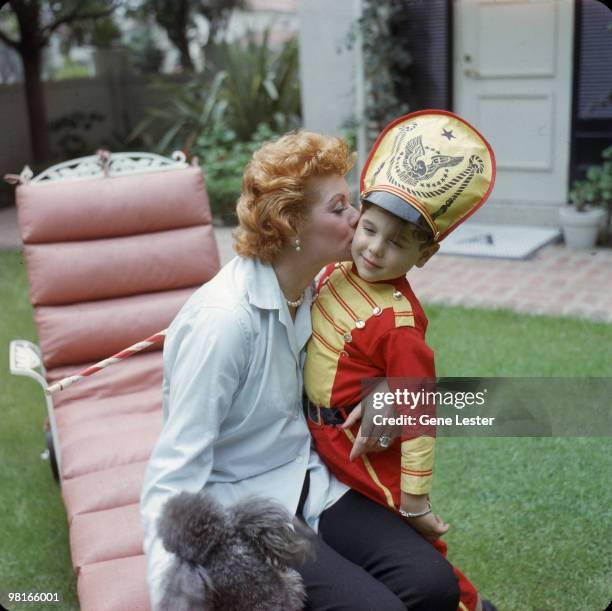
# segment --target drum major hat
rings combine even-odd
[[[484,204],[492,190],[495,178],[495,157],[490,145],[474,127],[453,113],[440,110],[425,110],[402,116],[386,126],[377,139],[361,173],[360,190],[361,199],[376,205],[428,231],[436,242],[440,241]]]

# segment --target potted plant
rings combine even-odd
[[[590,166],[587,171],[584,179],[575,181],[569,194],[570,202],[574,205],[561,208],[560,215],[565,241],[568,246],[575,249],[590,249],[595,245],[600,228],[603,224],[607,235],[609,228],[612,209],[612,145],[602,153],[603,164]]]

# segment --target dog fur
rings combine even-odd
[[[158,526],[164,547],[176,557],[164,578],[162,599],[160,609],[171,611],[296,611],[303,608],[305,593],[301,577],[293,567],[311,554],[310,531],[302,523],[294,520],[279,503],[255,497],[244,499],[226,510],[207,492],[191,493],[183,492],[170,499],[165,505]]]

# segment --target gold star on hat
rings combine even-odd
[[[376,205],[430,232],[436,242],[440,241],[485,203],[493,187],[495,176],[495,157],[490,145],[474,127],[453,113],[440,110],[424,110],[400,117],[386,126],[377,139],[361,173],[361,199]]]

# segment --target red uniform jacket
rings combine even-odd
[[[351,261],[328,266],[319,281],[318,293],[312,308],[312,336],[308,344],[304,378],[306,391],[311,402],[322,407],[351,408],[363,399],[363,379],[388,377],[435,378],[434,352],[424,343],[428,319],[404,276],[387,282],[369,283],[360,278]],[[372,453],[351,464],[348,459],[356,431],[345,431],[334,426],[319,426],[309,421],[317,448],[323,459],[340,480],[379,502],[383,499],[391,507],[398,509],[400,489],[415,494],[424,494],[430,492],[434,450],[434,437],[423,435],[395,442],[389,450],[378,454]]]

